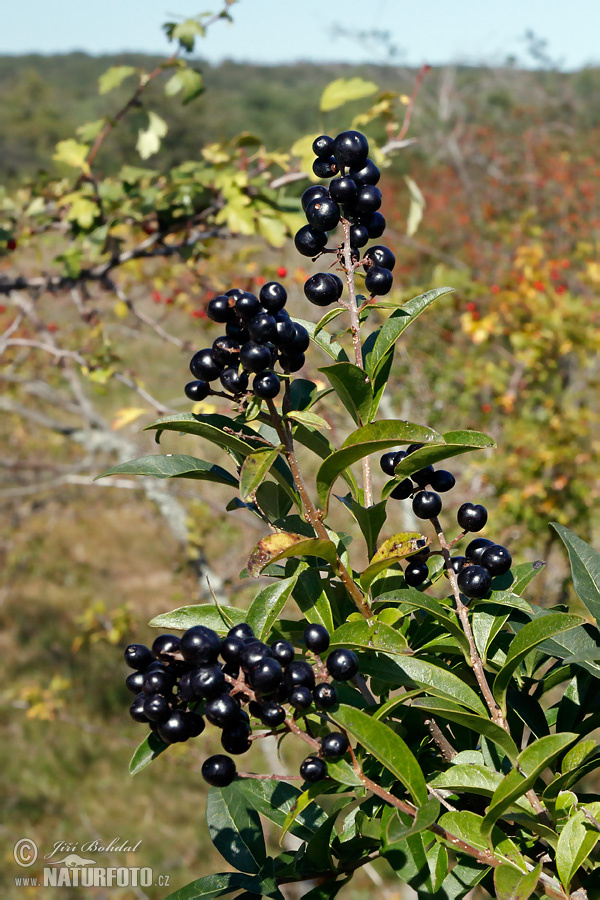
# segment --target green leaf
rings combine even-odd
[[[135,73],[136,69],[132,66],[123,65],[125,66],[115,66],[111,67],[98,78],[99,94],[105,94],[121,85],[123,81]]]
[[[170,745],[160,739],[154,732],[150,732],[148,736],[144,739],[136,749],[130,761],[129,768],[129,773],[133,776],[142,770]]]
[[[276,533],[268,535],[259,542],[250,555],[247,566],[247,570],[250,577],[258,577],[265,567],[282,559],[306,556],[321,558],[337,569],[338,558],[335,544],[331,541],[314,538],[308,538],[302,535],[280,532]]]
[[[187,104],[203,93],[204,89],[202,77],[200,73],[189,67],[178,69],[165,84],[165,96],[173,96],[181,92],[183,105]]]
[[[247,615],[247,621],[259,640],[264,641],[268,636],[273,625],[286,603],[297,581],[297,575],[288,578],[269,585],[258,594],[251,603]]]
[[[394,535],[387,539],[377,550],[366,569],[360,575],[360,584],[364,591],[368,591],[376,576],[396,563],[400,560],[412,555],[429,544],[430,540],[419,533],[411,532],[403,532]]]
[[[494,771],[484,765],[470,764],[453,764],[445,771],[438,775],[430,781],[430,785],[437,789],[450,791],[454,793],[462,792],[491,797],[503,779],[502,774]],[[523,808],[528,814],[532,814],[532,807],[525,799],[518,799],[514,804]]]
[[[437,717],[446,719],[467,728],[475,733],[485,737],[497,745],[510,759],[514,764],[518,755],[518,749],[510,735],[502,728],[487,718],[468,712],[453,702],[442,699],[426,698],[413,701],[414,706],[432,713]]]
[[[304,617],[310,624],[322,624],[331,634],[335,628],[330,602],[325,589],[328,582],[322,580],[318,571],[313,568],[309,568],[306,563],[301,563],[301,567],[297,582],[292,592],[293,597]]]
[[[273,780],[242,778],[237,781],[238,787],[252,807],[261,815],[273,822],[279,827],[283,827],[287,816],[301,796],[301,791],[290,783],[281,781],[274,776]],[[307,841],[313,837],[319,827],[327,819],[323,810],[317,803],[311,803],[298,813],[290,825],[289,830],[302,840]]]
[[[367,553],[370,558],[375,553],[380,532],[386,520],[387,514],[387,504],[384,502],[380,502],[369,507],[365,507],[360,504],[349,494],[343,497],[339,496],[337,497],[350,511],[359,526],[367,544]]]
[[[319,108],[321,112],[327,112],[337,108],[350,101],[358,100],[371,95],[379,89],[374,82],[367,81],[359,77],[353,77],[351,78],[339,78],[329,83],[321,95]]]
[[[417,809],[417,813],[414,818],[400,815],[398,810],[390,806],[385,806],[381,822],[381,839],[386,852],[396,846],[401,844],[410,836],[425,830],[431,826],[437,820],[440,810],[440,804],[437,799],[432,798]]]
[[[315,799],[321,795],[333,792],[337,792],[339,786],[325,781],[320,781],[312,785],[298,796],[286,815],[279,840],[280,846],[287,832],[292,830],[292,826],[298,817],[313,803]]]
[[[230,894],[236,891],[244,890],[252,892],[261,889],[257,879],[239,872],[230,872],[210,875],[198,879],[168,895],[167,900],[210,900]]]
[[[206,805],[206,817],[210,836],[215,846],[228,863],[238,870],[249,873],[257,873],[266,859],[266,850],[259,815],[249,804],[236,781],[224,788],[210,787]]]
[[[264,480],[268,474],[270,469],[279,453],[279,448],[272,449],[268,447],[261,447],[254,450],[245,457],[240,473],[240,495],[242,500],[246,502],[254,499],[255,492],[259,486]]]
[[[560,880],[567,893],[573,878],[577,871],[592,851],[600,838],[600,830],[586,817],[583,809],[569,818],[560,833],[556,851],[556,865]],[[588,804],[596,809],[591,813],[596,818],[600,809],[600,803]],[[584,808],[588,807],[587,803]]]
[[[155,477],[160,478],[186,478],[209,481],[230,486],[237,487],[238,483],[237,479],[221,467],[187,455],[154,455],[143,457],[127,462],[112,467],[100,475],[96,479],[119,474],[129,474]]]
[[[373,391],[369,377],[362,368],[347,362],[341,362],[323,367],[318,370],[325,374],[337,395],[354,420],[356,424],[360,426],[370,422],[371,412],[373,401]]]
[[[575,664],[589,672],[596,678],[600,678],[600,665],[594,661],[600,653],[600,642],[597,631],[588,627],[580,626],[549,639],[540,644],[538,649],[543,652],[562,660],[569,658],[578,660]],[[534,607],[529,610],[528,614],[533,621],[540,620],[554,614],[545,608]],[[513,620],[510,626],[516,631],[520,631],[525,626]]]
[[[391,604],[404,604],[424,610],[436,619],[457,641],[464,650],[469,651],[468,642],[453,610],[444,606],[434,598],[413,588],[406,588],[405,590],[388,592],[375,597],[372,604],[384,607]]]
[[[567,732],[565,733],[545,736],[532,743],[520,753],[517,759],[518,767],[511,770],[505,777],[494,793],[485,816],[482,829],[484,836],[489,836],[496,821],[516,800],[525,794],[534,785],[536,780],[544,770],[566,747],[577,739],[578,735]]]
[[[167,134],[168,128],[166,122],[154,112],[148,111],[148,127],[144,130],[140,129],[138,133],[138,138],[136,148],[141,158],[146,159],[155,154],[160,149],[161,139]]]
[[[336,307],[331,309],[326,312],[315,326],[314,331],[315,335],[331,321],[338,317],[345,312],[345,307]]]
[[[570,530],[557,523],[551,523],[551,527],[555,530],[567,548],[572,571],[574,588],[579,598],[594,618],[600,623],[600,554]]]
[[[495,679],[493,687],[494,696],[506,715],[506,695],[513,673],[531,650],[546,640],[558,634],[571,629],[582,623],[582,617],[561,613],[553,613],[543,618],[535,620],[527,624],[516,634],[511,643],[509,652],[502,668]]]
[[[333,339],[329,333],[322,327],[317,333],[315,324],[307,320],[296,318],[295,320],[307,330],[312,341],[337,362],[348,361],[347,354],[341,345]]]
[[[472,631],[476,646],[483,663],[485,664],[487,660],[487,651],[496,636],[502,629],[510,617],[510,611],[498,604],[486,604],[484,608],[477,606],[472,615],[471,620]]]
[[[193,626],[201,624],[214,630],[221,634],[226,634],[232,626],[227,623],[221,615],[217,606],[210,604],[185,606],[156,616],[147,623],[152,627],[177,630],[186,630]],[[246,611],[223,605],[222,609],[225,615],[230,618],[234,625],[246,621]]]
[[[427,442],[442,441],[441,436],[431,429],[399,420],[382,420],[357,429],[348,436],[340,448],[324,460],[317,473],[317,487],[319,498],[324,510],[327,510],[330,493],[334,483],[344,469],[372,453],[379,452],[399,444],[415,442]]]
[[[399,780],[409,791],[418,807],[427,803],[428,795],[424,777],[417,761],[401,737],[381,721],[372,718],[361,710],[341,705],[334,711],[329,713],[330,717],[350,734]]]
[[[375,616],[368,620],[362,619],[345,623],[335,630],[331,636],[330,648],[347,647],[354,649],[373,649],[388,654],[404,656],[408,651],[408,644],[406,638],[399,632],[390,626],[381,622]]]
[[[390,316],[379,330],[371,352],[365,361],[367,372],[373,379],[379,367],[383,364],[386,357],[402,334],[416,319],[424,311],[439,297],[453,291],[452,287],[443,287],[428,291],[411,300],[401,308],[397,310]]]
[[[484,818],[470,811],[463,810],[444,813],[438,823],[452,835],[466,842],[477,849],[487,851],[486,840],[489,839],[495,856],[500,859],[516,865],[526,871],[524,861],[515,844],[498,828],[491,829],[489,835],[484,834]]]
[[[288,412],[285,418],[313,428],[330,430],[331,428],[330,424],[322,417],[314,413],[303,410],[293,410]]]
[[[494,882],[497,900],[528,900],[535,889],[541,873],[541,863],[526,874],[520,872],[511,865],[503,863],[494,870]]]
[[[163,26],[168,36],[169,40],[177,40],[183,49],[191,53],[194,49],[196,38],[205,36],[205,28],[197,19],[193,18],[179,23],[167,23]]]

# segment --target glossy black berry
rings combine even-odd
[[[357,248],[359,249],[365,246],[369,240],[369,233],[367,227],[361,224],[354,224],[350,226],[350,244],[352,248]]]
[[[277,282],[273,281],[265,284],[261,287],[259,298],[262,306],[269,313],[274,314],[282,310],[285,306],[287,299],[287,292],[284,286]]]
[[[271,352],[269,348],[263,344],[252,341],[249,341],[241,347],[240,356],[241,363],[244,368],[252,372],[258,373],[263,371],[271,365]]]
[[[300,686],[294,688],[291,692],[289,700],[290,704],[297,709],[304,710],[308,709],[312,704],[313,700],[311,691],[308,687]]]
[[[302,353],[295,356],[284,356],[281,361],[286,371],[293,373],[302,369],[306,362],[305,355]]]
[[[206,700],[205,709],[206,718],[217,727],[224,728],[234,723],[238,718],[240,707],[239,703],[236,698],[232,697],[226,693]]]
[[[145,694],[150,695],[157,694],[170,695],[173,689],[175,682],[175,675],[166,667],[150,670],[145,674],[142,688]]]
[[[434,470],[432,464],[421,469],[416,472],[411,476],[413,480],[418,486],[422,488],[431,483],[431,479],[434,473]]]
[[[130,716],[135,721],[139,723],[146,723],[149,721],[144,711],[144,706],[146,698],[146,694],[140,693],[134,699],[129,709]]]
[[[470,599],[480,599],[486,596],[490,590],[492,577],[487,569],[479,565],[471,565],[463,567],[457,577],[458,585],[459,589]]]
[[[484,538],[476,538],[469,543],[465,551],[465,557],[471,562],[481,564],[481,558],[486,549],[494,545],[492,541]]]
[[[407,456],[408,455],[418,450],[422,449],[425,445],[421,443],[413,443],[409,445],[408,445],[405,452]]]
[[[339,283],[331,273],[317,273],[309,278],[305,283],[304,288],[305,295],[310,302],[320,307],[324,307],[336,302],[340,296]]]
[[[310,664],[303,660],[295,660],[290,663],[285,671],[284,678],[284,682],[291,690],[301,686],[306,687],[312,690],[315,685],[315,679],[314,672]]]
[[[226,685],[225,677],[220,667],[216,665],[210,666],[202,666],[194,670],[191,674],[191,685],[194,692],[198,697],[207,698],[211,698],[220,695],[225,691]]]
[[[197,713],[189,711],[184,714],[184,722],[185,728],[188,738],[197,737],[204,731],[205,725],[203,717]]]
[[[183,742],[187,740],[189,736],[186,724],[185,714],[179,710],[173,710],[168,719],[160,724],[158,729],[158,733],[161,739],[167,743],[172,743]]]
[[[145,675],[140,671],[136,671],[130,673],[127,677],[125,683],[128,690],[135,695],[136,695],[142,691],[142,689]]]
[[[271,651],[274,658],[284,667],[288,666],[294,659],[294,649],[292,644],[284,639],[281,639],[274,642],[271,646]]]
[[[207,382],[211,382],[218,378],[222,367],[217,363],[214,352],[210,347],[199,351],[193,356],[190,362],[190,370],[196,379]]]
[[[262,703],[259,714],[260,719],[264,725],[270,728],[276,728],[284,722],[286,716],[285,709],[278,703],[274,700],[264,700]]]
[[[161,661],[169,661],[173,659],[175,655],[179,651],[181,640],[178,636],[166,634],[158,636],[153,643],[152,648],[152,652],[155,658]]]
[[[462,556],[457,556],[450,559],[450,564],[452,569],[457,575],[461,571],[464,566],[466,561],[466,557]]]
[[[373,296],[382,296],[388,293],[391,289],[393,282],[393,275],[388,269],[377,266],[371,266],[366,273],[365,282],[366,291]]]
[[[336,758],[341,756],[346,753],[349,747],[349,741],[345,734],[338,732],[331,732],[324,737],[321,741],[321,751],[323,756],[327,758]]]
[[[395,256],[390,249],[382,245],[374,245],[367,250],[364,255],[364,259],[370,259],[374,265],[389,269],[391,272],[395,266]]]
[[[430,491],[419,491],[415,496],[413,500],[412,507],[414,513],[417,518],[424,519],[431,519],[438,516],[442,508],[442,501],[437,493]]]
[[[354,652],[350,649],[341,648],[332,651],[326,662],[327,669],[332,678],[338,681],[346,681],[352,678],[358,673],[359,665],[358,658]]]
[[[228,297],[233,298],[234,301],[241,297],[244,292],[241,288],[232,288],[223,294]]]
[[[230,297],[226,295],[220,295],[211,299],[207,308],[207,315],[211,320],[221,324],[231,321],[234,316],[233,307],[230,302]]]
[[[321,135],[313,141],[312,150],[317,158],[329,158],[333,152],[334,142],[333,138],[327,135]]]
[[[342,166],[346,166],[356,169],[361,168],[365,163],[367,159],[369,150],[368,142],[365,136],[361,132],[350,130],[338,134],[334,140],[333,147],[333,153],[338,163]]]
[[[252,339],[257,342],[264,343],[274,341],[277,336],[277,324],[275,319],[270,313],[262,312],[252,318],[248,323],[248,330]]]
[[[310,345],[310,337],[308,332],[305,327],[296,322],[294,324],[294,330],[295,334],[292,343],[288,346],[287,351],[289,354],[298,355],[305,352]]]
[[[390,451],[383,454],[380,459],[380,468],[387,476],[393,477],[395,473],[395,467],[397,463],[396,461],[400,451]],[[403,458],[402,456],[398,461]]]
[[[161,694],[151,694],[146,696],[143,707],[146,717],[151,721],[160,723],[164,722],[170,717],[171,707],[167,699]]]
[[[380,179],[380,170],[371,159],[367,159],[360,169],[351,169],[350,172],[351,177],[359,187],[366,185],[376,185]]]
[[[191,671],[187,671],[181,677],[177,685],[177,700],[187,703],[194,701],[197,698],[191,684]]]
[[[292,345],[294,341],[296,332],[295,331],[294,323],[291,319],[281,316],[275,317],[276,327],[276,332],[273,341],[278,348],[286,348]]]
[[[304,642],[308,650],[318,654],[325,652],[329,648],[330,640],[329,632],[323,625],[317,624],[309,624],[304,631]]]
[[[281,681],[283,673],[283,669],[278,661],[270,656],[261,660],[251,667],[249,671],[249,680],[251,685],[258,694],[269,694],[275,691],[278,687]]]
[[[255,396],[261,399],[272,399],[279,394],[281,385],[279,377],[273,372],[267,371],[256,375],[253,381],[252,388]]]
[[[180,650],[186,662],[199,666],[206,666],[216,662],[221,648],[221,641],[217,633],[211,629],[201,625],[197,625],[188,629],[181,638]]]
[[[487,523],[488,515],[486,508],[482,505],[468,502],[461,505],[457,514],[457,521],[462,530],[468,532],[477,532],[483,529]]]
[[[229,635],[221,641],[221,657],[228,663],[235,664],[239,662],[239,655],[241,650],[244,645],[242,638],[231,635]]]
[[[330,182],[329,189],[330,196],[338,203],[353,203],[356,199],[358,195],[358,188],[356,183],[350,176],[346,176],[334,179]]]
[[[325,762],[320,758],[313,756],[308,756],[302,763],[300,767],[300,774],[305,781],[311,783],[315,783],[327,777],[327,767]]]
[[[301,202],[303,210],[306,211],[307,206],[315,199],[319,197],[329,197],[329,189],[323,185],[312,185],[304,191],[301,198]]]
[[[261,661],[267,658],[271,658],[273,654],[271,650],[267,645],[260,641],[256,640],[245,644],[241,650],[239,656],[240,665],[247,671]]]
[[[197,380],[188,383],[185,385],[184,392],[189,399],[194,402],[201,402],[210,394],[210,385],[205,381],[201,380]]]
[[[226,367],[237,366],[239,359],[239,343],[233,339],[227,336],[221,336],[214,341],[212,347],[214,357],[218,365],[222,367]]]
[[[512,563],[512,556],[505,547],[495,544],[483,551],[479,560],[480,564],[488,570],[492,576],[498,576],[504,574],[510,570]]]
[[[299,253],[308,257],[313,257],[320,253],[326,246],[328,237],[327,234],[309,225],[304,225],[296,234],[294,240],[295,246]]]
[[[249,738],[250,730],[244,722],[239,722],[223,730],[221,737],[221,745],[226,752],[235,755],[243,754],[249,750],[251,746]]]
[[[228,632],[227,637],[232,637],[239,638],[243,640],[247,638],[254,638],[254,634],[253,630],[249,624],[245,622],[242,622],[237,625],[233,626]]]
[[[237,321],[227,322],[226,329],[227,336],[232,338],[238,342],[241,345],[245,344],[249,339],[249,333],[244,325]]]
[[[330,198],[325,196],[315,198],[307,205],[306,212],[306,216],[309,224],[318,229],[324,231],[330,231],[334,229],[339,222],[340,216],[340,208],[338,204]]]
[[[337,692],[334,686],[325,681],[316,685],[313,691],[313,698],[317,707],[321,709],[329,709],[334,707],[337,703]]]
[[[364,222],[369,232],[370,239],[379,239],[383,234],[386,227],[386,221],[383,215],[379,212],[375,212],[368,218]]]
[[[452,489],[455,485],[455,476],[449,471],[440,469],[434,472],[429,482],[433,490],[437,492],[446,492]]]
[[[138,644],[130,644],[125,648],[124,655],[125,662],[131,669],[142,670],[152,663],[154,659],[154,655],[150,649],[144,645]]]
[[[370,214],[378,210],[381,205],[382,199],[382,194],[378,187],[371,185],[365,185],[360,188],[356,203],[356,209],[360,215]]]
[[[206,782],[213,786],[220,787],[226,787],[233,781],[236,775],[236,767],[234,761],[229,757],[222,754],[216,754],[206,759],[202,766],[201,773]]]
[[[317,158],[313,163],[312,168],[315,175],[319,178],[330,178],[337,174],[339,170],[339,167],[334,157],[330,157],[321,159]]]
[[[261,307],[259,299],[253,294],[249,292],[243,292],[241,296],[236,299],[235,304],[235,309],[238,314],[243,320],[247,321],[253,318],[260,313]]]
[[[429,575],[427,563],[423,562],[410,562],[407,566],[404,572],[404,576],[406,584],[411,587],[418,587],[426,581]]]
[[[227,368],[220,374],[220,381],[223,388],[227,391],[235,395],[241,394],[246,392],[248,388],[248,377],[245,372],[241,372],[236,368]]]

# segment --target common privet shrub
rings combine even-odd
[[[317,324],[289,317],[285,286],[271,281],[256,295],[234,289],[210,301],[209,315],[226,333],[192,357],[188,398],[224,397],[232,414],[182,414],[160,419],[151,428],[195,435],[220,447],[230,464],[227,469],[187,455],[154,455],[115,467],[109,472],[211,480],[236,491],[228,508],[243,508],[263,520],[266,534],[248,556],[247,576],[268,578],[246,612],[217,604],[184,607],[157,617],[149,624],[183,634],[160,633],[151,649],[135,644],[126,649],[133,718],[150,727],[130,766],[134,775],[174,742],[201,739],[207,723],[220,730],[223,752],[206,758],[201,771],[209,785],[207,816],[212,841],[235,872],[204,876],[171,896],[187,900],[228,895],[281,897],[280,885],[313,880],[307,898],[332,898],[362,865],[382,857],[397,876],[422,895],[456,900],[478,885],[503,900],[536,896],[584,898],[598,894],[595,848],[600,836],[600,802],[576,787],[600,765],[600,751],[591,735],[600,724],[600,637],[594,617],[600,613],[600,557],[568,530],[555,526],[570,552],[576,591],[589,617],[535,605],[521,596],[544,563],[512,562],[511,551],[480,535],[489,515],[476,501],[454,509],[446,499],[456,480],[439,462],[494,443],[482,434],[468,430],[441,434],[419,424],[376,418],[399,341],[413,321],[450,289],[432,290],[397,308],[384,300],[393,282],[394,254],[380,243],[359,251],[385,231],[377,171],[364,136],[352,131],[316,139],[314,171],[330,185],[309,187],[302,198],[308,222],[294,238],[298,251],[319,261],[325,271],[309,276],[304,293],[314,305],[330,307]],[[240,757],[247,753],[251,769],[256,740],[272,735],[306,744],[300,774],[264,776],[240,771]],[[333,491],[365,539],[362,554],[327,523]],[[328,421],[320,415],[336,394],[355,427],[338,448],[328,439]],[[389,503],[410,503],[423,532],[395,533],[382,540]],[[261,816],[302,841],[298,850],[267,857]],[[310,340],[331,361],[320,369],[332,387],[324,391],[299,375]],[[376,455],[389,478],[378,501],[373,496],[371,462]],[[316,484],[301,473],[297,446],[317,457]],[[347,315],[348,351],[327,332],[327,324]],[[381,327],[367,330],[373,309],[392,311]],[[362,462],[361,480],[352,468]],[[357,570],[361,554],[369,563]]]

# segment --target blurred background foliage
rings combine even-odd
[[[95,185],[80,179],[56,143],[94,141],[94,123],[124,107],[134,88],[127,78],[110,93],[98,93],[98,79],[111,66],[153,69],[165,60],[129,55],[94,58],[77,52],[64,56],[0,57],[0,196],[5,216],[0,227],[0,334],[23,342],[4,349],[0,427],[5,449],[0,462],[2,643],[4,667],[0,785],[5,803],[3,897],[25,897],[13,883],[12,844],[26,834],[48,849],[58,840],[143,839],[142,849],[127,861],[170,874],[172,887],[213,870],[213,850],[204,835],[198,750],[182,745],[131,781],[125,772],[137,735],[127,716],[120,648],[133,639],[150,640],[145,623],[155,614],[207,594],[207,574],[216,593],[244,606],[254,589],[237,577],[259,530],[243,512],[223,513],[229,495],[225,487],[92,481],[114,459],[154,452],[151,438],[140,429],[163,409],[188,409],[183,393],[190,351],[210,343],[220,331],[203,313],[211,296],[234,285],[255,290],[275,277],[289,286],[291,313],[316,320],[301,291],[307,272],[318,267],[295,253],[291,240],[299,196],[308,180],[291,178],[283,191],[272,191],[269,180],[301,168],[290,147],[304,135],[347,128],[355,116],[383,146],[411,108],[410,143],[391,156],[382,180],[387,241],[397,255],[395,300],[404,301],[428,288],[448,284],[456,289],[416,323],[398,351],[385,414],[440,428],[469,427],[494,435],[498,450],[456,462],[460,500],[483,501],[491,512],[487,535],[509,545],[516,560],[549,559],[536,591],[547,605],[569,601],[566,562],[546,523],[560,521],[591,542],[598,539],[600,338],[599,187],[600,70],[573,72],[448,67],[427,73],[412,107],[417,71],[391,65],[210,66],[193,57],[188,65],[202,75],[204,92],[188,105],[166,94],[158,78],[100,148],[94,164],[115,247],[92,235],[103,223],[86,221]],[[95,262],[173,224],[173,209],[186,220],[179,249],[121,264],[116,283],[76,284],[85,254]],[[219,176],[228,192],[251,167],[239,193],[255,190],[262,213],[247,227],[225,215],[198,254],[193,230]],[[375,95],[319,113],[319,97],[332,80],[357,76],[378,86]],[[169,127],[150,160],[139,160],[139,132],[148,128],[148,109]],[[388,870],[367,872],[350,889],[356,899],[372,890],[369,877],[388,898],[398,892]],[[42,280],[55,272],[75,278],[56,289],[2,290],[2,279]],[[352,427],[339,410],[321,406],[339,441]],[[411,525],[409,512],[397,503],[387,527]],[[319,381],[320,351],[312,349],[305,375]],[[255,754],[254,767],[270,772],[278,762]],[[209,456],[187,437],[177,450]],[[124,191],[123,165],[151,171],[131,175]],[[200,205],[185,212],[186,195]]]

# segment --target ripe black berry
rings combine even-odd
[[[249,671],[249,680],[252,687],[260,694],[269,694],[277,689],[282,679],[283,671],[279,662],[275,658],[267,657],[261,660],[251,667]]]
[[[145,674],[142,688],[145,694],[150,695],[157,694],[170,695],[172,691],[175,681],[175,677],[168,667],[163,668],[150,670]]]
[[[213,350],[209,348],[198,351],[193,357],[190,363],[190,371],[195,378],[206,382],[210,382],[218,378],[222,367],[217,362]]]
[[[222,367],[226,367],[237,366],[239,358],[239,345],[237,341],[227,336],[221,336],[214,341],[212,347],[215,359],[218,365]]]
[[[290,357],[286,355],[282,356],[281,362],[286,371],[293,373],[299,371],[305,364],[305,357],[304,352],[298,355]]]
[[[130,692],[136,695],[142,691],[144,676],[143,672],[139,671],[135,671],[130,673],[126,678],[125,685]]]
[[[216,662],[221,648],[221,641],[217,633],[211,629],[201,625],[197,625],[188,629],[181,638],[180,650],[186,662],[199,666],[206,666]]]
[[[237,637],[233,635],[229,635],[221,641],[221,655],[225,662],[235,664],[239,662],[239,655],[241,650],[244,645],[242,637]]]
[[[246,643],[239,653],[239,661],[242,667],[247,671],[264,659],[272,657],[272,650],[264,643],[255,639],[251,642]]]
[[[206,716],[210,722],[220,728],[224,728],[233,723],[238,719],[240,709],[240,705],[236,698],[232,697],[228,693],[224,693],[206,701],[205,708],[205,712]]]
[[[484,538],[477,538],[469,543],[465,551],[466,558],[471,562],[481,564],[481,558],[486,549],[493,546],[493,542]]]
[[[325,681],[321,683],[317,684],[313,692],[313,698],[317,707],[321,709],[329,709],[333,707],[337,704],[337,692],[334,686]]]
[[[378,210],[381,205],[382,199],[382,194],[378,187],[371,185],[365,185],[360,188],[356,203],[357,212],[361,215],[369,214]]]
[[[151,721],[160,723],[164,722],[170,717],[171,707],[167,699],[162,694],[151,694],[146,696],[143,707],[145,716]]]
[[[240,359],[243,368],[256,373],[264,371],[271,363],[271,352],[269,348],[263,344],[252,341],[250,341],[241,346]]]
[[[285,306],[287,299],[287,292],[283,285],[275,281],[264,284],[261,288],[259,298],[264,309],[269,313],[274,314],[282,310]]]
[[[330,198],[323,196],[314,199],[306,206],[306,216],[310,225],[322,231],[329,231],[335,229],[340,219],[340,209],[338,204]]]
[[[286,350],[288,354],[298,355],[305,352],[308,348],[310,344],[310,337],[308,332],[305,327],[296,322],[295,321],[294,326],[295,335],[293,340]]]
[[[367,159],[364,164],[360,169],[350,169],[350,176],[360,188],[365,185],[374,185],[378,183],[380,178],[380,171],[371,159]]]
[[[386,227],[386,221],[383,215],[379,212],[374,212],[364,223],[368,230],[370,239],[379,239],[383,234]]]
[[[288,666],[294,659],[294,649],[292,644],[285,640],[281,639],[274,642],[271,646],[271,651],[274,658],[284,667]]]
[[[437,492],[446,492],[452,489],[455,485],[455,478],[451,472],[439,469],[434,472],[429,482],[432,488]]]
[[[279,394],[281,385],[279,377],[273,372],[265,371],[255,376],[252,387],[255,395],[261,399],[272,399]]]
[[[364,259],[370,259],[374,265],[388,269],[392,271],[395,265],[395,256],[390,249],[382,245],[374,245],[367,250],[364,255]]]
[[[298,709],[304,710],[309,708],[312,704],[312,692],[308,687],[298,686],[292,690],[289,698],[291,705]]]
[[[322,159],[317,158],[313,163],[312,168],[315,175],[319,178],[329,178],[335,175],[339,170],[338,164],[333,156]]]
[[[248,388],[248,377],[245,372],[241,372],[236,368],[227,368],[220,374],[220,381],[223,388],[231,393],[235,395],[241,394],[246,392]]]
[[[188,737],[195,737],[200,735],[204,731],[205,725],[204,720],[200,714],[191,711],[184,713],[184,719],[185,729]]]
[[[488,570],[492,576],[498,576],[504,574],[510,570],[512,563],[512,559],[511,555],[507,549],[500,545],[494,544],[483,551],[480,558],[480,564]]]
[[[389,476],[393,477],[395,473],[395,467],[400,460],[406,455],[400,451],[390,451],[383,454],[380,460],[380,466],[382,471]]]
[[[184,391],[187,397],[194,402],[200,402],[206,398],[210,392],[210,385],[205,381],[198,380],[187,383],[185,386]]]
[[[321,741],[321,752],[324,757],[335,758],[343,755],[349,749],[349,741],[345,734],[338,732],[331,732],[324,737]]]
[[[285,672],[284,681],[289,688],[293,689],[300,686],[309,688],[311,691],[315,685],[315,679],[313,670],[308,662],[301,660],[295,660],[289,664]]]
[[[235,304],[235,309],[239,316],[246,321],[255,317],[261,310],[260,302],[254,294],[247,292],[243,292],[241,296],[236,299]]]
[[[358,188],[356,183],[350,176],[345,176],[331,180],[329,188],[330,196],[338,203],[353,203],[356,199],[358,195]]]
[[[253,630],[249,624],[245,622],[242,622],[237,625],[232,627],[228,632],[227,637],[234,637],[239,638],[243,640],[247,638],[253,638],[254,634]]]
[[[309,257],[317,256],[325,247],[327,243],[327,234],[309,225],[304,225],[296,234],[294,240],[296,248],[300,254]]]
[[[213,321],[223,324],[231,320],[234,316],[233,308],[230,304],[230,298],[226,295],[220,295],[211,299],[207,308],[207,316]]]
[[[187,703],[194,701],[196,696],[191,685],[191,672],[189,671],[182,675],[177,685],[177,700]]]
[[[226,787],[233,781],[236,775],[236,767],[234,761],[229,757],[222,754],[216,754],[206,759],[202,766],[201,772],[204,779],[211,785],[218,787]]]
[[[322,135],[313,140],[312,149],[315,155],[319,158],[328,158],[333,154],[334,139],[327,135]]]
[[[452,569],[457,575],[461,571],[464,566],[466,561],[466,557],[462,556],[457,556],[450,559],[450,564]]]
[[[327,767],[325,762],[320,758],[313,756],[308,756],[302,763],[300,767],[300,774],[306,782],[315,783],[323,779],[327,776]]]
[[[424,562],[410,562],[405,569],[404,576],[406,584],[411,587],[418,587],[429,577],[428,565]]]
[[[431,483],[431,478],[434,473],[433,465],[429,465],[420,470],[416,472],[411,476],[413,480],[418,486],[422,488]]]
[[[346,166],[354,168],[360,168],[365,164],[369,151],[368,142],[365,136],[361,133],[357,131],[346,131],[337,135],[333,144],[333,152],[338,163],[342,166]]]
[[[223,693],[226,687],[226,681],[223,673],[221,669],[217,664],[210,666],[202,666],[191,673],[191,685],[194,692],[198,697],[209,698],[217,696]]]
[[[338,681],[346,681],[352,678],[357,674],[359,666],[358,658],[352,650],[346,649],[335,649],[328,657],[326,663],[327,669],[332,678]]]
[[[259,716],[263,724],[268,727],[274,728],[280,725],[284,722],[286,716],[285,709],[278,703],[274,700],[264,700],[260,708]]]
[[[317,273],[309,278],[305,283],[304,288],[305,295],[309,301],[318,306],[324,307],[337,301],[341,294],[338,282],[334,276],[330,273]]]
[[[126,664],[131,668],[138,670],[142,670],[152,663],[154,656],[150,649],[144,645],[138,644],[129,644],[124,651],[124,656]]]
[[[134,699],[129,709],[130,715],[135,722],[142,723],[146,723],[149,721],[144,711],[144,707],[146,695],[140,692]]]
[[[367,227],[361,224],[353,224],[350,228],[350,244],[352,248],[362,248],[369,242],[369,233]]]
[[[152,648],[152,652],[155,658],[162,661],[170,661],[179,650],[181,639],[174,635],[164,634],[157,637],[153,643]]]
[[[245,327],[237,321],[227,322],[226,329],[227,336],[237,341],[241,345],[245,344],[249,339],[249,333]]]
[[[235,755],[243,754],[249,750],[251,746],[249,739],[250,729],[244,722],[239,722],[223,730],[221,737],[221,743],[224,750],[228,753]]]
[[[378,296],[382,296],[388,293],[391,289],[393,282],[393,277],[391,272],[385,268],[377,266],[371,266],[368,270],[365,279],[365,288],[371,295]]]
[[[482,505],[468,502],[461,505],[457,514],[457,521],[459,526],[466,532],[477,532],[483,529],[487,522],[488,516],[487,509]]]
[[[306,211],[307,206],[315,199],[319,197],[329,197],[329,189],[323,185],[312,185],[303,192],[301,199],[301,203],[304,211]]]
[[[458,585],[459,589],[470,599],[480,599],[486,596],[491,587],[491,576],[488,570],[479,565],[472,565],[463,567],[457,577]]]
[[[413,500],[412,507],[414,513],[417,518],[424,519],[431,519],[438,516],[442,508],[442,501],[437,493],[430,491],[419,491],[415,496]]]
[[[274,341],[277,336],[277,324],[275,318],[267,312],[262,312],[252,318],[248,323],[248,330],[252,339],[255,341],[263,343]]]
[[[158,729],[158,733],[162,740],[168,743],[184,742],[188,739],[189,735],[187,730],[185,716],[183,712],[179,710],[173,710],[168,719],[160,724]]]
[[[311,651],[318,654],[325,652],[328,648],[330,643],[330,638],[329,633],[323,625],[317,624],[309,624],[304,632],[304,641],[307,648]]]
[[[276,327],[276,333],[273,342],[279,347],[284,349],[291,345],[294,341],[296,334],[293,321],[291,319],[281,316],[275,317]]]

